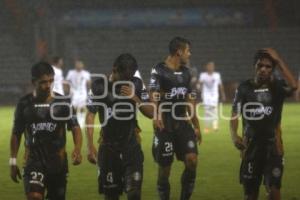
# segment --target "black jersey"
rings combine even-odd
[[[99,115],[99,120],[101,124],[102,130],[102,134],[103,142],[111,144],[115,144],[116,146],[121,147],[128,145],[128,142],[136,141],[134,131],[137,125],[136,116],[136,105],[134,101],[128,98],[120,98],[120,89],[122,84],[113,85],[117,83],[108,82],[106,85],[103,79],[96,79],[92,84],[91,93],[89,96],[87,108],[91,112]],[[143,84],[140,78],[133,77],[132,81],[130,81],[134,86],[135,90],[135,94],[141,99],[145,100],[146,96],[143,89]],[[107,95],[103,95],[105,90],[107,91]],[[115,94],[114,96],[113,91]]]
[[[292,90],[289,88],[287,86],[283,80],[274,80],[269,84],[264,86],[260,86],[255,83],[254,80],[247,80],[239,85],[236,91],[232,110],[236,113],[241,113],[243,121],[243,133],[245,137],[256,139],[273,139],[275,136],[275,131],[281,121],[281,117],[284,99],[289,95],[292,94]]]
[[[14,120],[13,131],[14,134],[21,134],[25,133],[25,145],[28,151],[28,159],[26,164],[37,161],[42,163],[43,167],[52,170],[56,170],[64,164],[66,158],[64,149],[66,142],[66,127],[70,129],[78,125],[76,114],[70,103],[70,99],[62,99],[62,95],[60,98],[54,98],[50,103],[42,103],[37,101],[33,94],[28,94],[20,99],[16,107]]]
[[[187,105],[183,105],[186,101],[187,95],[192,92],[191,85],[191,75],[189,70],[186,66],[181,66],[178,71],[174,71],[167,67],[165,63],[159,63],[152,69],[151,73],[151,77],[150,81],[149,86],[150,91],[156,91],[161,93],[159,104],[164,104],[160,107],[166,110],[170,110],[170,112],[163,112],[163,116],[166,124],[164,125],[170,124],[171,126],[176,117],[182,117],[186,116],[187,110]]]

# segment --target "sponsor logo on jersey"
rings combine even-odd
[[[270,106],[263,106],[258,108],[252,109],[248,109],[248,110],[251,114],[252,116],[263,115],[268,115],[268,116],[272,114],[273,108]]]
[[[48,122],[45,122],[41,123],[35,123],[31,124],[31,127],[33,134],[37,134],[35,133],[39,131],[43,131],[54,132],[55,130],[57,125],[56,123]]]
[[[34,104],[34,106],[35,108],[40,107],[50,107],[50,104]]]
[[[175,75],[182,75],[182,72],[174,72]]]
[[[265,88],[261,89],[255,89],[254,92],[268,92],[270,90],[268,88]]]
[[[179,95],[186,95],[187,91],[187,88],[185,87],[175,87],[171,89],[170,96],[173,97]]]

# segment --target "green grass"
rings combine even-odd
[[[220,126],[220,131],[216,134],[203,135],[203,142],[199,149],[199,163],[195,190],[192,199],[195,200],[201,199],[208,200],[235,200],[242,199],[242,188],[238,182],[238,173],[240,161],[238,152],[232,145],[229,135],[228,121],[222,120]],[[300,181],[300,161],[299,157],[300,147],[300,134],[299,130],[300,124],[300,104],[287,104],[284,109],[282,125],[283,129],[283,136],[285,148],[285,168],[282,191],[282,199],[287,200],[295,200],[300,199],[300,191],[299,187]],[[9,153],[9,140],[13,114],[13,107],[1,107],[0,114],[0,200],[16,200],[25,199],[23,189],[23,183],[15,184],[10,180],[8,163]],[[70,165],[70,171],[68,181],[67,199],[72,200],[90,200],[103,199],[103,196],[99,196],[97,192],[97,168],[87,162],[86,157],[80,166],[76,167]],[[143,192],[142,190],[143,199],[148,200],[158,199],[156,191],[156,187],[157,167],[153,160],[151,153],[152,133],[152,122],[144,118],[140,118],[140,125],[143,130],[143,149],[145,154]],[[178,199],[180,188],[180,177],[183,167],[181,162],[175,162],[172,169],[171,182],[171,199]],[[72,139],[69,134],[68,139],[68,152],[72,151]],[[23,147],[19,154],[19,164],[22,164]],[[261,187],[261,199],[265,199],[265,191]],[[225,106],[224,113],[228,116],[229,110],[229,106]],[[83,154],[86,155],[86,149],[84,144]]]

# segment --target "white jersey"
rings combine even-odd
[[[218,104],[219,96],[219,85],[223,84],[222,83],[220,73],[216,72],[211,73],[213,74],[206,73],[208,72],[204,72],[200,74],[199,79],[199,80],[202,84],[202,94],[203,104],[206,105],[216,106]]]
[[[64,78],[63,77],[63,73],[62,69],[58,68],[54,66],[52,66],[53,69],[55,74],[54,76],[53,91],[59,94],[64,95],[63,82]]]
[[[91,80],[91,76],[89,72],[85,70],[78,71],[76,70],[70,70],[67,75],[66,80],[70,83],[71,93],[73,95],[77,95],[77,94],[81,96],[87,96],[88,92],[87,89],[88,91],[87,85],[90,80]]]

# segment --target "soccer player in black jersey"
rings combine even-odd
[[[99,188],[99,192],[104,194],[106,200],[118,200],[123,191],[125,190],[128,200],[137,200],[141,199],[141,190],[143,175],[143,153],[135,133],[137,127],[136,112],[137,107],[145,115],[151,118],[153,114],[153,106],[144,104],[143,105],[142,98],[143,83],[140,79],[133,76],[137,68],[137,60],[130,54],[121,54],[115,61],[113,65],[112,74],[106,82],[105,78],[96,79],[92,84],[91,93],[87,107],[88,113],[86,118],[87,130],[88,156],[89,163],[98,164],[100,173],[98,177]],[[101,132],[101,141],[98,152],[98,159],[96,159],[97,152],[93,142],[94,119],[97,112],[102,127]]]
[[[237,89],[234,100],[232,110],[232,118],[230,122],[231,132],[231,136],[235,147],[241,151],[242,161],[240,171],[240,181],[244,187],[244,191],[245,199],[250,200],[254,200],[258,199],[259,189],[263,177],[268,194],[268,199],[273,200],[280,200],[280,190],[283,171],[283,153],[281,137],[281,130],[280,126],[283,104],[285,97],[291,95],[297,88],[297,83],[287,65],[275,50],[270,48],[266,48],[258,51],[255,56],[254,60],[255,74],[254,78],[241,83]],[[238,135],[238,115],[242,113],[243,129],[243,137]],[[281,72],[284,80],[279,80],[273,77],[273,73],[276,68]]]
[[[157,114],[153,121],[155,134],[153,144],[153,155],[155,160],[159,165],[157,185],[157,189],[161,200],[168,200],[170,197],[170,190],[169,177],[174,155],[176,152],[177,159],[184,162],[185,166],[181,179],[182,186],[180,199],[185,200],[190,199],[193,191],[196,176],[197,158],[197,139],[200,145],[201,137],[199,122],[196,113],[196,98],[191,89],[191,75],[186,65],[191,55],[190,48],[190,41],[180,37],[176,37],[169,42],[169,55],[164,62],[159,63],[152,69],[150,82],[149,86],[150,90],[150,100],[156,104]]]
[[[75,146],[72,155],[73,164],[77,165],[81,163],[81,152],[82,138],[81,131],[76,118],[76,115],[70,104],[70,100],[58,94],[53,94],[51,86],[54,79],[54,72],[52,68],[48,63],[41,62],[34,65],[31,70],[32,78],[32,82],[35,88],[33,92],[21,98],[18,103],[15,112],[14,124],[12,131],[10,147],[11,151],[10,165],[11,177],[14,182],[20,182],[17,180],[22,178],[16,161],[22,134],[25,133],[25,149],[26,147],[24,173],[23,178],[26,195],[28,200],[43,200],[45,195],[45,190],[47,190],[46,198],[50,200],[65,200],[67,176],[68,171],[67,158],[65,147],[66,141],[66,125],[72,132]]]

